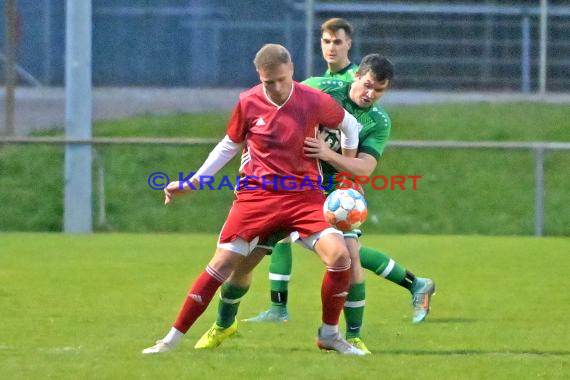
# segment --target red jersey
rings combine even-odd
[[[298,191],[301,184],[310,181],[316,190],[320,168],[317,159],[307,157],[303,150],[305,137],[318,137],[318,125],[336,129],[344,117],[344,109],[330,96],[320,91],[294,81],[292,93],[284,105],[278,106],[269,99],[262,84],[256,86],[240,94],[239,101],[232,113],[226,133],[234,143],[244,143],[240,173],[245,177],[249,176],[247,184],[265,189],[283,190],[283,182]],[[305,186],[302,190],[309,190],[311,187]],[[279,180],[277,187],[272,184]]]

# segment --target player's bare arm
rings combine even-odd
[[[333,167],[339,171],[345,171],[354,175],[365,176],[370,176],[376,168],[378,162],[373,156],[366,153],[359,152],[356,158],[351,158],[335,153],[332,159],[328,161]]]
[[[308,157],[315,158],[325,161],[331,161],[337,153],[330,149],[330,148],[326,142],[319,138],[309,137],[305,139],[304,146],[304,152]],[[358,149],[350,149],[342,148],[342,155],[350,158],[355,158],[357,154]]]
[[[366,153],[358,153],[355,158],[342,154],[342,155],[330,149],[324,141],[318,138],[306,138],[304,150],[307,156],[320,159],[327,162],[340,172],[346,172],[360,176],[370,176],[375,169],[378,162],[373,156]]]

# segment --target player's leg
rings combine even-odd
[[[321,285],[322,313],[322,324],[318,331],[317,344],[321,349],[334,350],[341,354],[354,355],[364,355],[364,352],[352,346],[340,336],[338,329],[338,323],[346,298],[350,284],[350,257],[342,234],[325,222],[322,210],[322,206],[325,200],[322,191],[306,191],[294,194],[288,207],[288,224],[292,232],[291,236],[296,240],[301,237],[300,241],[303,245],[317,253],[327,268]]]
[[[285,243],[278,243],[273,249],[271,256],[271,261],[269,269],[269,275],[271,290],[271,296],[272,308],[287,315],[288,286],[290,279],[292,268],[292,250],[290,241]]]
[[[323,280],[321,289],[322,307],[322,324],[318,331],[317,345],[322,349],[329,350],[334,350],[342,354],[357,355],[364,355],[364,352],[352,346],[340,336],[338,326],[341,311],[342,311],[350,285],[350,256],[342,235],[333,229],[327,229],[319,234],[315,234],[307,239],[303,239],[304,244],[314,248],[327,268]]]
[[[276,244],[270,256],[271,260],[269,268],[269,275],[271,294],[271,308],[262,312],[256,316],[243,320],[247,322],[286,322],[289,318],[287,307],[288,293],[288,286],[291,274],[292,266],[292,251],[290,242]]]
[[[240,255],[245,253],[236,247],[241,246],[247,251],[248,243],[240,239],[234,242],[236,249],[232,250],[222,248],[218,248],[214,256],[209,263],[206,268],[193,283],[173,325],[167,335],[153,346],[143,350],[143,354],[153,354],[166,352],[175,347],[193,324],[208,306],[216,291],[226,279],[230,276],[240,259]]]
[[[431,297],[435,292],[435,284],[431,279],[418,277],[390,257],[379,251],[365,247],[360,247],[360,258],[362,267],[369,270],[382,277],[394,283],[407,289],[412,295],[413,315],[411,320],[415,323],[422,322],[429,314]]]
[[[350,286],[344,307],[344,313],[346,324],[346,340],[355,347],[367,353],[371,353],[361,339],[361,329],[363,322],[365,303],[365,290],[364,273],[360,263],[359,252],[359,248],[358,235],[345,232],[345,242],[349,251],[351,262],[351,277]]]
[[[167,336],[148,349],[142,351],[146,354],[160,353],[168,351],[177,344],[200,315],[204,312],[218,288],[229,277],[240,262],[250,253],[252,245],[258,236],[261,236],[265,228],[273,228],[270,221],[277,220],[275,216],[268,213],[259,213],[257,207],[280,211],[271,204],[263,204],[265,193],[252,191],[237,195],[220,234],[215,255],[209,263],[206,269],[193,284],[173,326]],[[242,231],[244,225],[248,227],[247,232]]]
[[[256,248],[247,257],[243,257],[237,265],[232,274],[222,286],[220,293],[220,299],[218,305],[218,316],[216,321],[208,331],[199,339],[195,345],[196,349],[214,348],[219,346],[224,340],[237,332],[237,322],[236,317],[240,303],[242,298],[247,292],[251,283],[253,269],[265,256],[268,250]]]

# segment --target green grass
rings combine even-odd
[[[570,369],[570,323],[570,304],[564,281],[570,268],[570,239],[554,238],[549,239],[394,235],[368,236],[362,240],[365,245],[380,247],[415,273],[434,278],[438,288],[427,323],[412,326],[409,294],[404,289],[368,273],[364,339],[374,355],[362,358],[345,358],[319,352],[314,346],[313,340],[320,318],[320,282],[323,268],[314,255],[295,247],[293,276],[290,289],[291,322],[284,324],[241,324],[238,336],[230,338],[218,350],[203,352],[193,351],[193,344],[210,325],[215,317],[215,302],[190,331],[182,345],[170,354],[158,357],[143,357],[139,350],[150,345],[167,331],[192,280],[204,267],[215,245],[216,236],[208,234],[169,235],[101,234],[86,236],[69,236],[58,234],[0,233],[0,378],[9,379],[145,378],[266,379],[366,379],[374,377],[396,379],[566,379]],[[267,260],[255,272],[253,286],[241,305],[240,317],[248,317],[268,307]]]
[[[376,191],[368,187],[366,194],[372,216],[364,229],[370,233],[473,234],[504,235],[531,235],[534,231],[534,181],[532,153],[524,151],[438,150],[388,149],[375,174],[389,175],[422,175],[417,190],[394,190]],[[212,147],[97,146],[96,150],[105,167],[105,189],[107,224],[103,226],[96,225],[97,231],[150,232],[217,232],[222,225],[233,196],[231,191],[201,191],[166,208],[161,203],[162,193],[150,188],[147,182],[150,173],[164,172],[173,180],[178,178],[178,172],[189,173],[203,162]],[[435,140],[570,141],[570,108],[565,105],[524,103],[516,104],[482,104],[467,104],[389,107],[393,122],[393,139]],[[14,146],[0,147],[0,205],[0,231],[58,231],[62,230],[63,198],[63,146]],[[131,119],[97,123],[94,128],[94,136],[161,137],[220,137],[224,135],[227,114],[212,113],[157,116],[147,115]],[[545,161],[546,175],[545,234],[570,236],[570,171],[570,152],[548,153]],[[239,164],[235,159],[222,173],[234,178]],[[94,192],[94,206],[97,211],[98,194]]]
[[[392,139],[411,140],[454,140],[477,141],[570,141],[570,107],[566,104],[516,103],[507,104],[503,103],[467,103],[448,105],[444,104],[403,107],[388,107],[394,125]]]

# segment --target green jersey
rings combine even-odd
[[[349,94],[351,82],[339,80],[333,78],[319,77],[311,77],[302,82],[309,86],[320,90],[330,95],[347,111],[355,117],[362,127],[359,133],[359,138],[358,153],[365,153],[371,155],[377,160],[382,156],[390,134],[391,128],[391,121],[386,111],[379,104],[374,104],[367,108],[360,108],[350,99]],[[328,144],[331,149],[342,154],[340,139],[340,131],[337,129],[322,128],[321,135]],[[323,173],[323,186],[328,189],[329,179],[331,176],[335,188],[337,184],[336,178],[337,170],[326,162],[321,162]]]
[[[352,82],[353,80],[354,75],[358,69],[357,65],[353,63],[348,64],[346,67],[339,71],[334,73],[329,70],[327,70],[323,76],[323,77],[339,79],[348,82]]]

